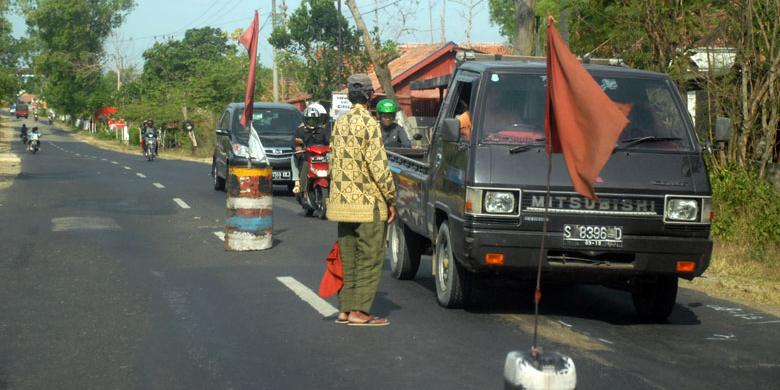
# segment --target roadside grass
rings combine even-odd
[[[126,144],[116,139],[113,134],[102,131],[94,133],[79,129],[62,122],[57,122],[58,127],[72,134],[81,140],[90,144],[103,148],[122,153],[141,156],[141,150],[137,140],[138,134],[137,128],[130,131],[130,138],[136,141]],[[210,157],[214,147],[207,150],[200,146],[194,155],[189,148],[168,149],[160,151],[160,158],[165,159],[176,159],[211,164],[211,159]]]
[[[14,180],[21,170],[21,164],[20,159],[11,149],[11,142],[18,134],[16,130],[8,126],[5,119],[0,119],[0,190],[6,189],[12,185]]]

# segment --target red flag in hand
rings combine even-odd
[[[339,292],[343,285],[343,269],[342,260],[340,254],[340,247],[338,241],[336,241],[326,259],[326,270],[324,274],[319,288],[318,295],[323,298],[331,296]]]
[[[253,111],[253,99],[255,80],[259,26],[258,12],[255,10],[254,18],[250,26],[239,39],[240,43],[247,49],[250,61],[244,101],[245,105],[243,114],[240,120],[241,125],[245,127],[250,123]]]
[[[596,199],[593,184],[612,153],[620,133],[628,122],[624,112],[603,92],[597,83],[570,51],[555,28],[552,16],[548,16],[547,39],[547,95],[545,124],[547,153],[563,153],[569,174],[576,192],[591,199]]]

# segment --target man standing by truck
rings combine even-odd
[[[389,324],[389,320],[370,315],[370,310],[378,287],[385,251],[385,221],[390,224],[395,216],[395,187],[388,164],[380,127],[366,107],[374,91],[369,77],[364,74],[354,74],[348,78],[348,97],[353,107],[336,121],[331,137],[330,167],[331,187],[328,202],[327,219],[338,222],[338,236],[343,266],[343,286],[339,294],[339,311],[338,322],[345,322],[354,326],[383,326]]]

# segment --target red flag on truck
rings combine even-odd
[[[545,125],[547,153],[562,153],[571,179],[576,192],[591,199],[596,199],[593,184],[612,153],[620,133],[628,122],[625,114],[603,91],[568,48],[555,28],[552,16],[548,16],[547,37],[547,95]]]
[[[246,127],[250,122],[252,118],[253,108],[253,98],[255,82],[255,78],[259,24],[258,13],[256,9],[254,19],[249,27],[239,39],[240,43],[247,49],[250,61],[247,81],[245,93],[245,107],[240,122],[243,127]]]

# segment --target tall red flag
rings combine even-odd
[[[545,123],[547,153],[563,153],[569,174],[575,189],[579,193],[591,199],[596,199],[593,184],[612,153],[620,133],[628,122],[624,113],[601,89],[597,83],[570,51],[555,28],[552,16],[548,16],[547,39],[547,95]]]
[[[239,39],[240,43],[247,49],[250,60],[249,69],[245,93],[245,107],[240,122],[242,126],[246,127],[251,121],[253,110],[255,79],[257,56],[257,50],[259,27],[259,21],[257,9],[254,15],[254,19],[249,27]]]

